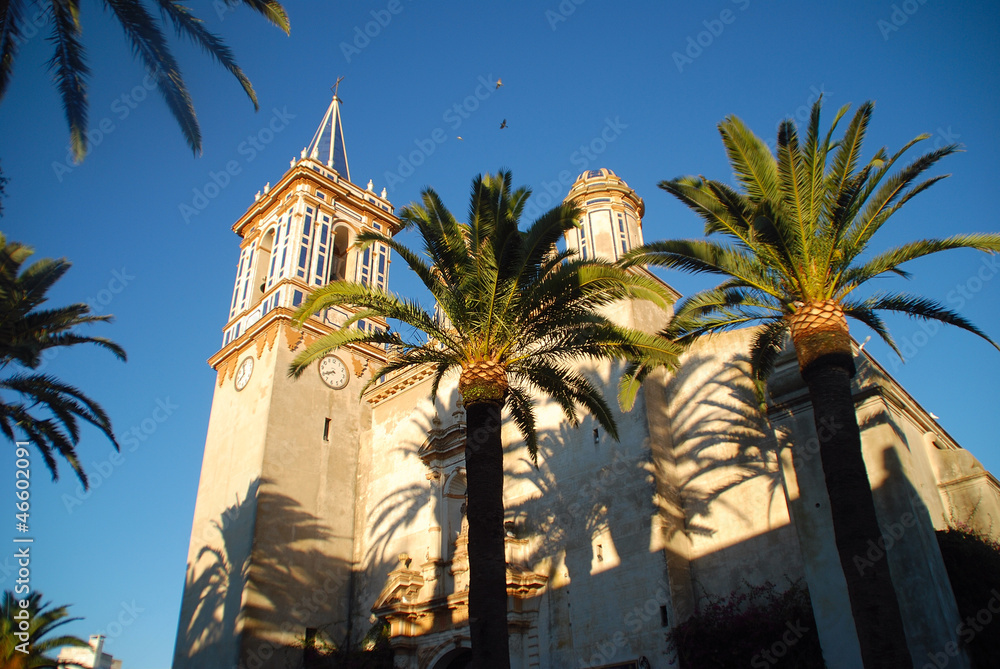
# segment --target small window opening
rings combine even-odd
[[[669,627],[669,618],[667,608],[665,605],[660,605],[661,627]]]
[[[600,436],[599,429],[595,428],[593,431],[593,437],[595,445],[600,443]]]
[[[597,547],[597,559],[599,562],[603,562],[604,560],[603,552],[603,548],[602,544],[597,544],[596,549]]]
[[[329,437],[331,422],[331,418],[326,418],[324,423],[323,438],[324,441],[329,441]]]

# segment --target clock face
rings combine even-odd
[[[253,371],[254,361],[254,357],[250,356],[242,361],[237,370],[235,376],[235,387],[238,392],[244,388],[245,388],[251,377]]]
[[[329,386],[334,389],[342,389],[348,384],[348,373],[345,364],[338,357],[330,355],[322,359],[319,364],[319,373],[322,380]]]

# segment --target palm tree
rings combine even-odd
[[[37,669],[57,666],[56,658],[46,655],[64,646],[87,647],[86,642],[74,636],[66,635],[42,639],[57,628],[81,618],[68,618],[67,606],[50,608],[51,602],[41,603],[42,595],[36,591],[25,597],[7,590],[0,599],[0,669]],[[27,629],[21,628],[21,621],[25,621]],[[27,603],[26,607],[19,606],[21,601]]]
[[[534,459],[536,455],[535,395],[549,395],[562,409],[570,424],[579,424],[578,407],[587,409],[612,437],[618,438],[614,418],[598,387],[572,364],[579,359],[601,360],[630,359],[636,364],[668,365],[674,362],[678,347],[668,341],[614,324],[601,309],[626,298],[640,298],[666,305],[667,297],[658,282],[598,260],[581,260],[571,251],[558,251],[555,244],[566,231],[574,227],[581,212],[567,204],[550,210],[521,232],[517,224],[531,192],[527,188],[512,189],[509,171],[473,180],[468,224],[459,223],[431,188],[422,192],[423,205],[414,203],[401,210],[401,221],[419,233],[429,262],[387,235],[371,230],[360,235],[357,244],[383,243],[394,250],[411,268],[437,301],[438,314],[431,314],[415,302],[362,284],[334,282],[310,294],[296,315],[300,322],[333,304],[359,309],[343,328],[316,341],[295,358],[289,374],[300,375],[311,362],[340,347],[359,342],[389,345],[394,352],[387,363],[373,374],[366,388],[382,375],[417,366],[430,366],[434,371],[430,395],[435,397],[441,379],[451,371],[459,371],[459,388],[467,414],[466,469],[467,473],[470,571],[469,610],[474,666],[505,667],[510,665],[506,619],[506,574],[504,537],[502,411],[506,407]],[[405,340],[398,332],[364,331],[347,327],[360,319],[375,317],[395,319],[425,334],[430,340]],[[635,387],[623,383],[622,396],[634,396]]]
[[[125,360],[125,352],[119,345],[105,338],[84,336],[73,331],[79,325],[109,321],[111,316],[91,315],[89,306],[83,303],[53,308],[40,308],[47,300],[46,293],[69,269],[70,263],[65,260],[41,259],[22,269],[23,264],[33,253],[33,249],[17,242],[8,242],[0,232],[0,369],[12,368],[7,376],[0,380],[0,393],[8,391],[19,396],[19,402],[0,394],[0,431],[14,442],[16,430],[27,437],[39,450],[54,479],[58,478],[56,453],[68,462],[86,488],[87,478],[76,455],[75,446],[80,438],[79,419],[97,426],[117,447],[110,420],[102,408],[78,389],[48,374],[29,373],[43,365],[43,353],[50,349],[89,343],[109,350],[120,359]]]
[[[86,63],[85,50],[80,40],[82,29],[79,0],[0,0],[0,101],[6,92],[12,77],[13,65],[24,37],[23,33],[33,9],[39,8],[47,14],[51,23],[50,40],[54,46],[54,53],[49,65],[61,97],[70,131],[70,144],[76,161],[82,160],[87,150],[87,77],[90,71]],[[134,54],[140,58],[159,88],[172,114],[180,125],[186,141],[196,155],[201,152],[201,135],[194,108],[178,65],[170,49],[160,22],[140,0],[103,0],[103,4],[121,25]],[[258,106],[256,95],[250,82],[236,63],[232,52],[220,38],[206,29],[202,20],[192,15],[187,7],[171,0],[156,0],[153,5],[169,19],[177,33],[186,37],[202,48],[237,79],[257,110]],[[243,4],[258,12],[285,32],[289,33],[289,20],[282,5],[275,0],[224,0],[227,6]]]
[[[930,135],[918,136],[890,157],[883,147],[862,166],[861,147],[873,109],[871,101],[858,108],[839,142],[830,138],[849,106],[841,108],[825,138],[820,135],[820,100],[813,106],[804,147],[800,146],[795,124],[788,119],[779,126],[776,155],[737,118],[730,115],[718,127],[740,190],[702,177],[683,177],[658,184],[705,219],[707,235],[720,235],[725,241],[659,241],[634,251],[624,264],[649,264],[720,275],[726,279],[713,289],[694,294],[680,303],[666,334],[681,343],[718,331],[762,321],[752,345],[751,361],[757,382],[764,383],[789,332],[813,405],[836,539],[866,667],[911,666],[896,597],[885,560],[860,573],[851,560],[864,554],[869,541],[881,538],[861,449],[861,441],[850,382],[855,372],[847,315],[873,329],[894,351],[899,352],[878,312],[886,311],[956,325],[995,343],[967,319],[931,300],[910,294],[881,292],[862,298],[854,291],[873,279],[891,274],[908,276],[901,264],[946,249],[970,248],[988,252],[1000,251],[999,234],[962,234],[939,240],[919,240],[864,258],[873,237],[898,209],[944,176],[921,179],[923,173],[959,147],[951,145],[924,154],[892,174],[893,168],[907,150]],[[845,426],[837,430],[819,429],[824,425]]]

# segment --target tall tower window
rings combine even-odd
[[[316,241],[315,250],[316,259],[313,283],[316,285],[323,285],[326,274],[326,266],[329,244],[330,233],[329,216],[324,215],[322,224],[318,226],[319,230]]]
[[[386,275],[388,267],[388,250],[385,245],[376,243],[366,248],[361,257],[358,275],[358,281],[364,285],[372,284],[377,288],[384,289],[386,285]]]
[[[335,229],[332,256],[330,267],[329,281],[346,280],[347,258],[349,243],[349,232],[346,227],[340,226]]]
[[[371,247],[367,247],[362,254],[361,264],[359,274],[359,284],[368,285],[370,281],[370,277]]]
[[[388,261],[388,250],[383,244],[375,244],[375,252],[374,281],[376,288],[385,289],[387,283],[386,276]]]
[[[231,305],[230,318],[234,315],[241,306],[242,301],[245,297],[246,286],[249,284],[248,280],[250,263],[252,256],[252,249],[246,248],[242,250],[240,259],[238,263],[237,276],[234,288],[233,300]]]
[[[278,274],[278,278],[284,278],[287,266],[286,263],[291,234],[292,209],[289,209],[284,218],[284,223],[282,227],[282,246],[280,262],[280,268]]]
[[[586,232],[587,225],[585,221],[581,221],[579,231],[579,235],[580,241],[579,246],[582,259],[587,260],[589,257],[589,249],[588,240]]]
[[[628,251],[630,241],[627,227],[626,227],[623,214],[619,213],[617,215],[621,253],[624,254]]]
[[[247,306],[247,302],[251,297],[251,280],[252,270],[255,254],[255,249],[251,246],[247,257],[243,275],[243,284],[241,290],[240,305],[240,309],[245,309]]]
[[[308,260],[311,237],[313,217],[314,211],[312,207],[307,207],[300,242],[300,250],[296,275],[301,278],[305,278],[308,270]]]
[[[268,276],[268,288],[272,287],[275,281],[284,274],[284,262],[287,250],[288,223],[284,217],[279,217],[274,230],[276,235],[276,243],[274,252],[272,253],[271,264]]]

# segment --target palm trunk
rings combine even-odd
[[[872,544],[885,545],[878,523],[871,488],[862,453],[860,432],[851,387],[855,368],[850,354],[832,353],[819,356],[802,371],[812,401],[823,470],[830,502],[835,538],[850,600],[864,666],[870,668],[914,666],[907,647],[901,614],[886,559],[861,563],[856,558],[865,556]]]
[[[508,669],[510,665],[508,644],[506,575],[503,492],[503,451],[501,437],[501,404],[495,401],[478,401],[466,405],[467,421],[466,469],[468,488],[467,516],[470,583],[469,590],[469,614],[472,649],[471,666],[484,669]]]

